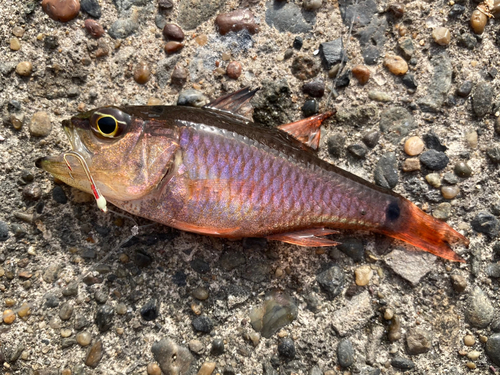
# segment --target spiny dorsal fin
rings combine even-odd
[[[228,94],[218,98],[203,107],[208,108],[220,110],[232,113],[236,115],[246,116],[252,109],[251,107],[247,108],[247,104],[259,89],[250,90],[248,86],[233,93]]]

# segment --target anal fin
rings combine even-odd
[[[330,111],[325,113],[316,115],[294,122],[287,124],[282,125],[278,127],[280,129],[288,133],[301,142],[315,150],[317,150],[319,146],[320,138],[320,128],[323,121],[331,116],[336,112]]]
[[[315,228],[306,230],[293,232],[289,233],[284,233],[272,235],[267,237],[267,239],[272,240],[276,240],[300,246],[309,247],[319,247],[332,246],[336,246],[340,243],[324,238],[319,237],[331,234],[338,233],[337,231],[324,228]]]

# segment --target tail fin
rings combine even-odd
[[[452,250],[450,245],[455,244],[462,244],[468,247],[469,243],[468,239],[456,231],[447,224],[425,213],[412,203],[405,200],[403,204],[404,208],[397,230],[385,229],[380,230],[384,234],[399,239],[422,249],[439,257],[453,261],[460,262],[466,262]]]

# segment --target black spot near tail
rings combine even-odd
[[[400,216],[400,209],[399,205],[396,201],[392,201],[388,206],[386,210],[386,216],[387,220],[391,222],[397,220]]]

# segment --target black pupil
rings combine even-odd
[[[98,120],[98,124],[100,131],[104,134],[110,134],[114,132],[116,128],[117,124],[115,119],[112,117],[103,117]]]

